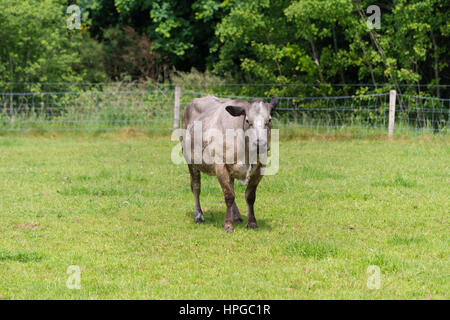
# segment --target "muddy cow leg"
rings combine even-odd
[[[255,216],[254,211],[254,205],[256,198],[256,190],[259,183],[262,177],[262,176],[258,174],[259,175],[252,176],[248,184],[245,194],[246,201],[248,206],[247,227],[249,229],[254,229],[258,227]]]
[[[240,212],[237,206],[235,201],[234,200],[232,208],[233,214],[233,222],[238,223],[244,222],[240,214]],[[231,177],[230,179],[230,183],[234,192],[234,178]]]
[[[191,165],[188,165],[190,174],[191,188],[192,191],[194,195],[195,201],[195,222],[197,223],[201,223],[205,221],[204,218],[202,210],[200,204],[200,199],[199,199],[201,188],[201,175],[199,170],[195,168]]]
[[[234,192],[233,187],[230,182],[230,175],[225,165],[216,165],[216,175],[222,188],[227,209],[226,214],[224,226],[224,230],[230,233],[234,231],[233,224],[233,205],[235,200],[235,196]]]

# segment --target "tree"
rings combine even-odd
[[[68,30],[67,25],[66,5],[63,5],[64,1],[50,0],[2,0],[0,4],[0,84],[12,90],[23,82],[81,82],[89,73],[86,67],[82,67],[83,59],[80,53],[83,49],[83,45],[90,39],[88,33],[82,30]],[[33,90],[39,90],[39,85],[35,85]],[[11,84],[6,86],[7,81]]]

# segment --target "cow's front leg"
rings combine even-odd
[[[240,214],[240,212],[237,206],[236,201],[234,201],[232,209],[233,213],[233,222],[238,223],[244,222]],[[234,192],[234,178],[231,177],[230,179],[230,183]]]
[[[249,229],[254,229],[258,227],[255,216],[254,211],[254,205],[256,198],[256,190],[259,183],[262,177],[262,176],[258,174],[256,175],[251,177],[248,183],[248,185],[245,194],[246,201],[248,206],[247,227]],[[258,172],[259,174],[259,169]]]
[[[228,170],[225,165],[216,165],[216,174],[223,191],[226,205],[227,208],[224,226],[224,230],[230,233],[234,232],[233,223],[233,205],[235,200],[235,196],[232,184],[230,182],[230,175]]]
[[[195,222],[197,223],[201,223],[205,221],[204,218],[200,203],[200,198],[201,184],[201,175],[199,170],[191,165],[188,165],[190,174],[191,184],[191,189],[193,193],[195,201]]]

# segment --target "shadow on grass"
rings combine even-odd
[[[226,209],[224,208],[223,210],[219,210],[215,209],[204,212],[204,217],[206,221],[201,224],[209,225],[213,226],[219,229],[223,229],[224,225],[225,213]],[[256,217],[258,228],[254,231],[271,231],[272,227],[268,224],[269,220],[265,219],[258,219],[256,212]],[[236,230],[241,229],[247,229],[246,225],[247,217],[248,216],[241,214],[243,222],[239,223],[235,222],[234,227]],[[191,221],[194,225],[194,211],[186,211],[186,215]],[[248,231],[253,231],[252,229]]]

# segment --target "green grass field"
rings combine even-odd
[[[235,226],[234,235],[222,231],[225,208],[222,193],[215,177],[202,176],[202,201],[206,222],[200,226],[193,223],[193,197],[190,190],[187,167],[173,165],[169,155],[174,144],[168,137],[152,137],[123,131],[96,135],[79,134],[9,135],[0,137],[0,299],[181,299],[446,299],[450,298],[449,221],[450,148],[448,138],[419,137],[390,141],[379,139],[292,139],[280,142],[280,170],[277,175],[265,177],[258,189],[255,210],[260,229],[247,231],[244,224]],[[67,269],[71,264],[81,267],[81,290],[71,290],[66,287]],[[381,289],[369,289],[367,267],[377,265],[381,271]],[[244,187],[236,184],[237,203],[245,217]]]

